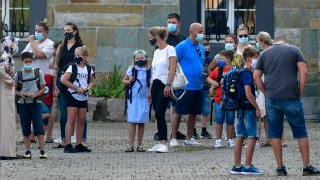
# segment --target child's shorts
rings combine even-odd
[[[66,98],[67,96],[67,107],[71,107],[82,108],[88,108],[87,101],[88,100],[82,101],[80,101],[76,99],[71,95],[67,95]]]

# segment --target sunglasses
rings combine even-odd
[[[246,38],[249,36],[247,35],[239,35],[240,38],[244,38],[242,37]]]
[[[196,47],[197,53],[198,51],[199,56],[202,56],[201,52],[199,48],[200,47]]]

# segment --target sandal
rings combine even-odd
[[[268,147],[273,146],[269,143],[263,142],[263,144],[262,142],[260,146],[263,147]]]
[[[136,151],[139,152],[145,152],[145,151],[142,146],[138,146]]]
[[[134,147],[133,146],[129,146],[125,151],[126,152],[134,152]]]

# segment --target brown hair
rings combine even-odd
[[[227,37],[231,37],[235,42],[235,47],[236,49],[236,45],[238,44],[238,39],[236,35],[232,34],[229,34],[225,36],[225,40]]]
[[[250,57],[251,58],[257,55],[258,53],[259,55],[259,50],[254,47],[250,46],[249,46],[245,48],[244,49],[242,54],[245,62],[248,60],[246,59]]]
[[[48,21],[49,20],[45,19],[44,20],[39,22],[39,23],[36,24],[36,26],[40,26],[44,28],[46,32],[47,31],[48,33],[49,29],[48,24],[47,26]]]
[[[225,56],[228,60],[229,58],[231,62],[232,61],[234,57],[234,52],[230,50],[223,50],[221,51],[220,51],[219,55]]]
[[[154,26],[155,27],[151,27],[148,32],[149,32],[150,35],[154,37],[157,36],[159,36],[162,40],[166,40],[168,36],[168,31],[166,27]]]

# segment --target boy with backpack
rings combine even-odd
[[[216,67],[208,77],[207,80],[210,85],[211,83],[211,87],[209,91],[209,95],[211,96],[214,89],[215,89],[214,101],[214,106],[216,118],[215,131],[216,135],[216,139],[214,145],[215,148],[220,148],[225,146],[225,145],[222,141],[221,137],[222,135],[223,124],[226,120],[227,126],[227,139],[228,137],[227,145],[228,147],[232,147],[234,146],[234,142],[232,139],[234,128],[235,111],[233,110],[227,110],[220,108],[220,105],[222,101],[222,89],[224,74],[231,70],[232,68],[231,62],[232,62],[234,55],[233,51],[227,50],[223,50],[218,54],[220,55],[220,59],[218,61],[218,67]]]
[[[33,54],[29,52],[23,52],[21,55],[21,60],[23,64],[23,70],[17,71],[15,76],[16,88],[17,103],[18,112],[20,116],[23,136],[26,151],[23,157],[26,158],[32,158],[30,146],[31,122],[33,122],[34,133],[37,137],[40,148],[40,158],[46,159],[47,155],[45,151],[44,131],[43,127],[42,114],[42,96],[45,90],[45,82],[44,77],[42,73],[39,69],[34,69],[33,64]]]
[[[93,85],[93,75],[94,73],[91,66],[87,64],[89,59],[89,50],[84,46],[75,48],[75,54],[74,63],[70,65],[61,79],[61,83],[68,88],[66,93],[67,101],[67,111],[68,117],[66,127],[66,145],[64,148],[65,153],[90,152],[92,151],[88,147],[83,145],[82,142],[83,141],[82,136],[84,128],[84,124],[88,107],[87,103],[89,92]],[[73,128],[77,121],[76,132],[76,145],[74,149],[71,143],[71,137],[73,133]]]
[[[245,64],[244,68],[236,70],[231,71],[225,75],[227,76],[237,76],[236,83],[234,103],[234,108],[238,109],[238,119],[236,122],[236,143],[234,149],[234,166],[232,167],[231,174],[256,175],[264,174],[264,171],[257,168],[252,164],[252,159],[255,148],[256,141],[258,136],[257,127],[257,117],[260,117],[260,110],[256,102],[255,97],[255,88],[252,71],[253,67],[252,59],[259,53],[257,49],[253,47],[246,47],[243,51],[243,55]],[[242,146],[245,138],[248,139],[247,143],[245,164],[243,166],[241,163]],[[224,108],[230,108],[231,100],[225,101]],[[225,95],[227,96],[227,91]]]
[[[127,73],[123,79],[123,83],[127,86],[126,91],[126,99],[128,106],[128,121],[130,124],[128,132],[129,136],[129,147],[124,152],[134,152],[134,141],[136,132],[136,128],[138,125],[138,140],[136,152],[145,152],[142,146],[142,141],[144,133],[144,127],[145,123],[148,123],[149,119],[149,112],[150,108],[147,96],[148,96],[149,86],[150,86],[151,70],[148,68],[146,52],[143,50],[136,50],[133,54],[133,65],[127,69]]]

